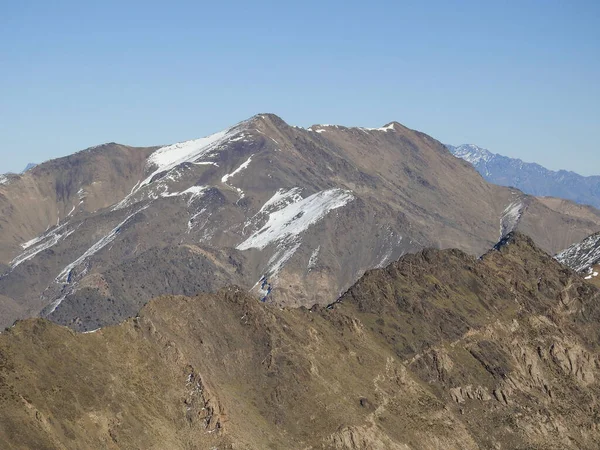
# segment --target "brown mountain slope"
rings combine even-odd
[[[586,216],[552,208],[515,190],[487,184],[469,164],[452,156],[443,145],[429,136],[394,123],[378,129],[316,126],[306,129],[290,126],[275,115],[262,114],[208,137],[164,147],[134,165],[98,212],[75,212],[30,243],[12,244],[13,251],[0,275],[0,294],[20,307],[0,314],[0,325],[10,325],[15,318],[41,315],[83,331],[122,320],[154,295],[182,293],[209,291],[233,282],[269,303],[292,306],[332,303],[367,270],[383,266],[403,255],[426,247],[457,248],[478,256],[513,228],[528,233],[541,248],[552,253],[600,228],[600,212],[591,209]],[[186,258],[164,258],[176,247],[196,247],[210,263],[198,283],[190,283]],[[123,280],[141,280],[149,277],[160,281],[150,292]],[[11,181],[5,191],[17,185]]]
[[[9,176],[9,183],[0,184],[0,261],[8,262],[18,249],[19,244],[39,235],[58,223],[77,213],[90,213],[111,205],[123,198],[129,192],[143,173],[147,158],[157,147],[139,148],[110,143],[88,149],[69,156],[42,163],[22,174]]]
[[[479,261],[457,250],[428,250],[405,257],[383,269],[370,271],[330,308],[282,309],[261,303],[236,288],[194,298],[166,297],[150,302],[135,319],[88,334],[79,334],[41,319],[22,321],[0,335],[0,447],[5,448],[228,448],[447,449],[505,448],[594,449],[600,440],[598,421],[600,317],[598,290],[536,248],[528,237],[514,233]]]

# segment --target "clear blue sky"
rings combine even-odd
[[[394,119],[449,144],[474,143],[499,153],[587,174],[600,174],[600,1],[412,1],[295,1],[251,2],[21,1],[0,0],[0,172],[21,170],[27,162],[38,162],[108,141],[137,145],[165,144],[198,137],[217,131],[259,112],[275,112],[290,124],[307,126],[318,122],[378,127]]]

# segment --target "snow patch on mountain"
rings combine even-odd
[[[267,264],[267,269],[264,271],[272,276],[275,276],[291,258],[299,248],[302,242],[292,242],[289,246],[285,245],[278,247],[276,252],[270,259]]]
[[[197,222],[197,218],[207,211],[207,207],[205,207],[197,211],[191,215],[189,220],[188,221],[188,233],[196,226]],[[189,206],[190,202],[188,202]]]
[[[320,244],[313,252],[310,257],[309,260],[307,268],[309,272],[310,271],[314,268],[316,267],[320,250]]]
[[[182,142],[161,148],[152,153],[148,159],[148,165],[156,167],[155,171],[141,183],[141,187],[150,183],[153,177],[159,173],[164,172],[186,162],[194,162],[201,157],[205,155],[225,141],[230,137],[231,130],[229,129],[211,135],[203,138]]]
[[[347,129],[349,128],[340,125],[322,124],[314,125],[306,129],[309,131],[318,133],[322,133],[326,131],[329,131],[328,128]],[[395,123],[393,122],[385,126],[377,128],[359,127],[352,127],[349,129],[357,129],[364,132],[371,131],[378,131],[382,132],[395,131]]]
[[[87,259],[102,249],[114,240],[119,233],[122,227],[132,218],[142,211],[148,208],[150,204],[148,204],[128,216],[114,228],[105,236],[98,241],[87,250],[78,258],[62,270],[56,278],[55,281],[60,284],[64,284],[69,283],[70,274],[73,269],[83,263]],[[57,304],[53,309],[56,309]]]
[[[248,167],[254,155],[252,155],[235,170],[232,173],[224,175],[221,179],[221,183],[222,182],[233,189],[237,191],[240,195],[240,199],[244,197],[244,193],[242,189],[238,188],[227,183],[228,180]]]
[[[189,195],[188,202],[188,207],[192,203],[194,199],[204,194],[204,192],[209,188],[206,186],[193,186],[183,191],[179,192],[169,193],[167,188],[165,185],[165,189],[159,196],[164,198],[182,196]]]
[[[259,213],[267,213],[271,211],[281,209],[289,204],[299,202],[303,200],[301,193],[302,189],[297,187],[289,189],[278,189],[274,195],[261,207]]]
[[[588,275],[586,276],[585,277],[586,280],[589,280],[593,278],[598,276],[599,274],[598,272],[593,270],[591,266],[588,270]]]
[[[588,237],[579,243],[573,245],[555,256],[556,260],[565,265],[578,272],[584,272],[600,262],[600,233],[596,233]]]
[[[509,204],[504,210],[501,217],[500,222],[500,238],[502,238],[512,231],[514,231],[518,224],[524,210],[525,204],[519,199]]]
[[[377,128],[361,128],[361,130],[372,131],[380,131],[382,132],[395,131],[395,124],[392,122],[386,126]]]
[[[77,227],[69,230],[63,231],[68,222],[44,234],[31,240],[21,244],[21,247],[26,250],[16,257],[10,262],[11,270],[15,268],[24,262],[30,260],[43,251],[52,247],[62,240],[66,238],[76,231]]]
[[[278,191],[260,210],[270,210],[267,223],[236,247],[239,250],[247,250],[252,248],[263,249],[272,244],[278,245],[276,251],[267,264],[267,268],[264,272],[275,276],[301,246],[301,240],[299,236],[311,226],[319,221],[332,211],[345,205],[355,198],[350,191],[335,188],[319,192],[301,200],[286,204],[287,201],[297,200],[296,193],[293,189],[287,192]],[[280,205],[280,209],[272,210],[274,205]]]
[[[202,158],[214,157],[221,147],[229,142],[235,142],[239,138],[243,140],[248,136],[244,133],[249,121],[244,121],[228,129],[213,134],[203,138],[182,142],[160,148],[151,154],[147,161],[147,167],[154,169],[152,173],[134,186],[129,194],[112,208],[113,211],[128,206],[133,195],[141,189],[151,184],[155,176],[168,171],[171,176],[171,170],[184,163],[199,164],[211,164],[218,167],[218,164],[210,161],[197,161]]]
[[[0,185],[6,185],[10,182],[9,181],[8,177],[4,175],[0,175]]]
[[[298,236],[333,210],[343,206],[355,198],[350,191],[335,188],[314,194],[298,202],[289,204],[281,209],[270,213],[268,221],[261,229],[254,233],[247,239],[235,248],[245,250],[252,248],[263,249],[271,243],[284,241],[288,238]]]
[[[21,244],[22,249],[27,249],[32,246],[46,239],[52,235],[55,234],[59,234],[57,233],[66,227],[67,223],[66,223],[62,225],[49,232],[43,234],[28,241]]]

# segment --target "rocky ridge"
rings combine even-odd
[[[169,296],[149,302],[136,317],[116,326],[81,334],[42,319],[23,320],[0,335],[0,447],[5,448],[221,448],[454,449],[505,448],[595,449],[600,438],[598,419],[600,384],[600,329],[599,290],[537,248],[528,237],[513,232],[479,260],[458,250],[425,250],[378,269],[369,271],[330,307],[281,308],[257,301],[242,289],[231,288],[195,297]]]

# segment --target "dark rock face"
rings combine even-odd
[[[195,297],[167,296],[148,303],[134,320],[81,335],[40,318],[20,322],[0,335],[0,448],[26,448],[222,448],[453,449],[516,448],[595,449],[600,438],[597,416],[600,380],[600,291],[535,247],[531,239],[513,232],[498,246],[478,259],[457,250],[426,250],[406,256],[384,268],[369,271],[332,306],[290,309],[264,304],[237,287]]]

